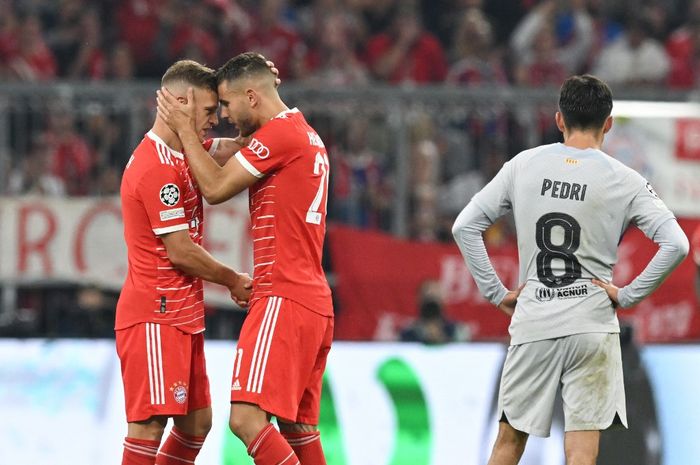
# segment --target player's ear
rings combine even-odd
[[[609,132],[612,127],[613,123],[613,118],[611,115],[606,118],[603,128],[603,133],[606,134]]]
[[[253,89],[249,87],[246,91],[246,95],[248,99],[249,104],[251,108],[255,108],[259,103],[259,96],[257,92]]]
[[[555,114],[555,120],[558,130],[563,133],[565,132],[565,126],[563,116],[561,112],[557,111]]]

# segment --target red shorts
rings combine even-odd
[[[312,311],[297,302],[281,297],[265,297],[253,303],[243,325],[237,346],[234,364],[231,391],[231,401],[256,404],[265,411],[285,421],[314,425],[318,425],[323,375],[333,336],[333,317],[323,316]]]
[[[116,331],[116,347],[120,360],[124,388],[127,422],[133,422],[146,420],[155,415],[167,416],[182,415],[211,405],[209,385],[204,354],[204,333],[189,334],[171,326],[153,323],[141,323],[130,327]]]

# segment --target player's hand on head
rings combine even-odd
[[[270,70],[275,76],[276,78],[275,83],[275,87],[277,87],[281,84],[281,80],[279,77],[279,71],[275,66],[274,62],[270,60],[266,60],[266,63]]]
[[[598,286],[605,290],[608,296],[612,302],[614,308],[619,307],[619,302],[618,298],[619,288],[613,284],[609,282],[605,282],[594,278],[592,281],[593,284]]]
[[[517,290],[508,291],[505,296],[501,302],[498,306],[499,309],[509,316],[512,316],[515,310],[518,298],[522,290],[525,286],[525,282],[516,289]]]
[[[195,99],[193,87],[188,88],[185,99],[179,99],[163,86],[157,93],[157,111],[160,118],[164,120],[169,127],[175,132],[179,134],[183,131],[190,129],[196,132],[195,123]]]
[[[236,302],[236,304],[242,307],[247,307],[252,289],[252,278],[246,273],[238,273],[235,284],[229,287],[232,299]]]

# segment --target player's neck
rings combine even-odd
[[[600,150],[603,142],[604,135],[602,131],[598,132],[590,131],[572,131],[564,134],[564,145],[583,150],[591,148]]]
[[[261,120],[262,125],[263,125],[283,112],[289,110],[285,103],[278,97],[276,97],[266,104],[266,106],[263,112],[261,112],[262,122]]]
[[[151,130],[154,134],[161,138],[162,141],[170,148],[178,152],[182,152],[183,150],[182,144],[176,133],[170,129],[165,122],[157,118]]]

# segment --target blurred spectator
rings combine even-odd
[[[120,40],[127,44],[136,65],[138,76],[154,76],[162,74],[162,67],[159,60],[154,60],[154,45],[159,29],[159,19],[158,14],[159,8],[168,0],[121,0],[117,8],[116,15]]]
[[[80,19],[79,27],[80,35],[79,47],[74,53],[74,58],[70,61],[70,65],[67,70],[66,76],[73,79],[91,79],[96,80],[104,78],[106,73],[106,58],[103,50],[102,35],[102,28],[99,15],[97,11],[93,9],[86,10]]]
[[[391,207],[390,189],[387,183],[385,169],[380,162],[380,155],[370,148],[368,144],[369,139],[368,132],[370,122],[364,118],[356,118],[350,120],[348,128],[343,134],[344,144],[335,148],[330,152],[333,157],[334,169],[332,180],[332,217],[341,222],[357,226],[381,229],[388,229],[389,224],[383,224],[390,218],[389,211]]]
[[[114,338],[114,323],[116,303],[116,299],[94,286],[89,286],[78,290],[75,301],[60,309],[59,332],[62,337]]]
[[[0,0],[0,78],[6,77],[9,73],[7,65],[12,57],[15,56],[18,50],[19,21],[17,17],[11,0]]]
[[[361,14],[370,36],[383,33],[391,27],[396,8],[402,3],[409,3],[415,6],[415,2],[408,0],[365,0],[353,1],[351,0],[346,2],[352,9],[353,5],[357,12]]]
[[[518,25],[510,38],[511,48],[515,57],[515,66],[526,66],[534,61],[534,57],[537,53],[538,42],[542,39],[542,29],[550,28],[554,35],[553,60],[564,66],[567,75],[579,72],[585,64],[592,45],[593,35],[593,25],[592,20],[585,8],[585,0],[572,0],[568,3],[557,0],[544,0],[532,10]]]
[[[82,0],[57,0],[57,4],[55,20],[53,24],[46,28],[46,39],[47,43],[53,52],[58,65],[58,74],[63,76],[67,74],[78,53],[80,45],[83,40],[82,36],[83,32],[81,25],[84,6]]]
[[[562,61],[560,56],[557,51],[557,45],[554,31],[549,26],[543,26],[536,35],[533,45],[533,53],[520,61],[515,70],[515,80],[517,84],[530,87],[538,87],[547,85],[558,86],[562,83],[569,73],[566,66]],[[553,121],[550,113],[547,113],[548,119]]]
[[[596,60],[602,49],[615,40],[622,33],[623,29],[622,25],[612,16],[606,7],[610,4],[604,0],[588,0],[588,12],[592,19],[594,32],[592,45],[586,63],[586,69],[590,69],[592,63]]]
[[[57,71],[56,61],[53,54],[46,44],[42,32],[41,22],[37,16],[29,15],[20,23],[18,46],[16,52],[10,54],[7,60],[9,74],[15,78],[24,81],[44,81],[56,77]]]
[[[215,29],[213,25],[216,20],[217,8],[207,2],[190,2],[186,0],[169,0],[159,10],[159,30],[154,45],[156,53],[163,62],[164,67],[176,60],[186,58],[215,67],[220,63],[220,49],[218,37],[214,33]]]
[[[64,196],[66,190],[63,180],[53,174],[51,164],[51,154],[47,147],[46,140],[40,137],[32,141],[32,145],[28,154],[20,160],[16,160],[19,166],[14,170],[10,174],[7,193],[10,195],[35,195],[53,197],[57,197]]]
[[[90,175],[95,162],[94,154],[81,134],[76,130],[73,112],[66,103],[57,103],[53,108],[49,109],[49,124],[45,136],[47,144],[46,150],[51,156],[53,174],[60,178],[63,182],[69,195],[85,195],[89,193]]]
[[[700,11],[698,14],[690,17],[689,21],[673,32],[666,43],[666,50],[669,56],[670,62],[670,70],[667,82],[670,87],[681,89],[690,89],[700,84]]]
[[[441,289],[439,281],[426,281],[420,286],[418,304],[418,317],[412,324],[401,331],[399,339],[403,342],[419,342],[431,345],[465,341],[469,339],[469,333],[463,325],[457,324],[446,319],[443,314],[443,302]]]
[[[242,36],[237,49],[227,51],[227,56],[248,50],[259,52],[274,62],[280,73],[281,79],[294,78],[301,74],[306,48],[298,32],[285,20],[283,13],[286,6],[286,0],[261,0],[257,14],[254,18],[252,27],[248,33]]]
[[[132,80],[135,76],[134,64],[130,49],[126,43],[120,42],[115,45],[110,52],[106,66],[105,78],[113,80]]]
[[[388,32],[378,34],[371,38],[367,45],[366,52],[366,58],[371,70],[376,78],[396,84],[424,84],[443,81],[447,73],[447,64],[444,51],[438,40],[423,28],[416,8],[402,7],[396,12]]]
[[[355,18],[342,11],[336,11],[326,15],[320,22],[318,30],[318,35],[313,42],[315,46],[310,49],[305,61],[308,72],[308,79],[310,83],[333,87],[366,84],[369,80],[368,72],[356,54],[356,29]]]
[[[661,44],[649,36],[649,27],[647,22],[639,16],[630,16],[626,22],[624,32],[612,43],[603,49],[593,71],[596,76],[604,80],[611,85],[659,85],[666,77],[670,68],[669,58]]]
[[[459,175],[453,177],[449,182],[441,185],[439,203],[442,213],[450,218],[454,223],[454,219],[475,194],[481,190],[498,172],[507,160],[506,149],[503,143],[495,139],[484,144],[484,148],[479,157],[475,157],[476,166],[472,169]]]
[[[92,191],[92,195],[103,196],[114,196],[119,195],[122,174],[121,170],[111,166],[104,166],[99,171],[96,184]]]
[[[667,1],[661,0],[647,0],[642,8],[642,16],[647,22],[649,29],[649,36],[657,41],[662,42],[666,40],[670,31],[670,9]]]
[[[493,46],[492,26],[481,10],[475,8],[471,8],[462,13],[452,41],[453,47],[451,54],[453,64],[450,68],[447,77],[447,82],[462,85],[477,85],[481,84],[498,85],[507,85],[507,77],[499,55]]]
[[[427,138],[421,138],[413,145],[412,152],[411,181],[413,212],[413,226],[412,237],[420,241],[434,241],[438,239],[437,202],[438,190],[441,162],[440,152],[437,144],[434,140]]]

